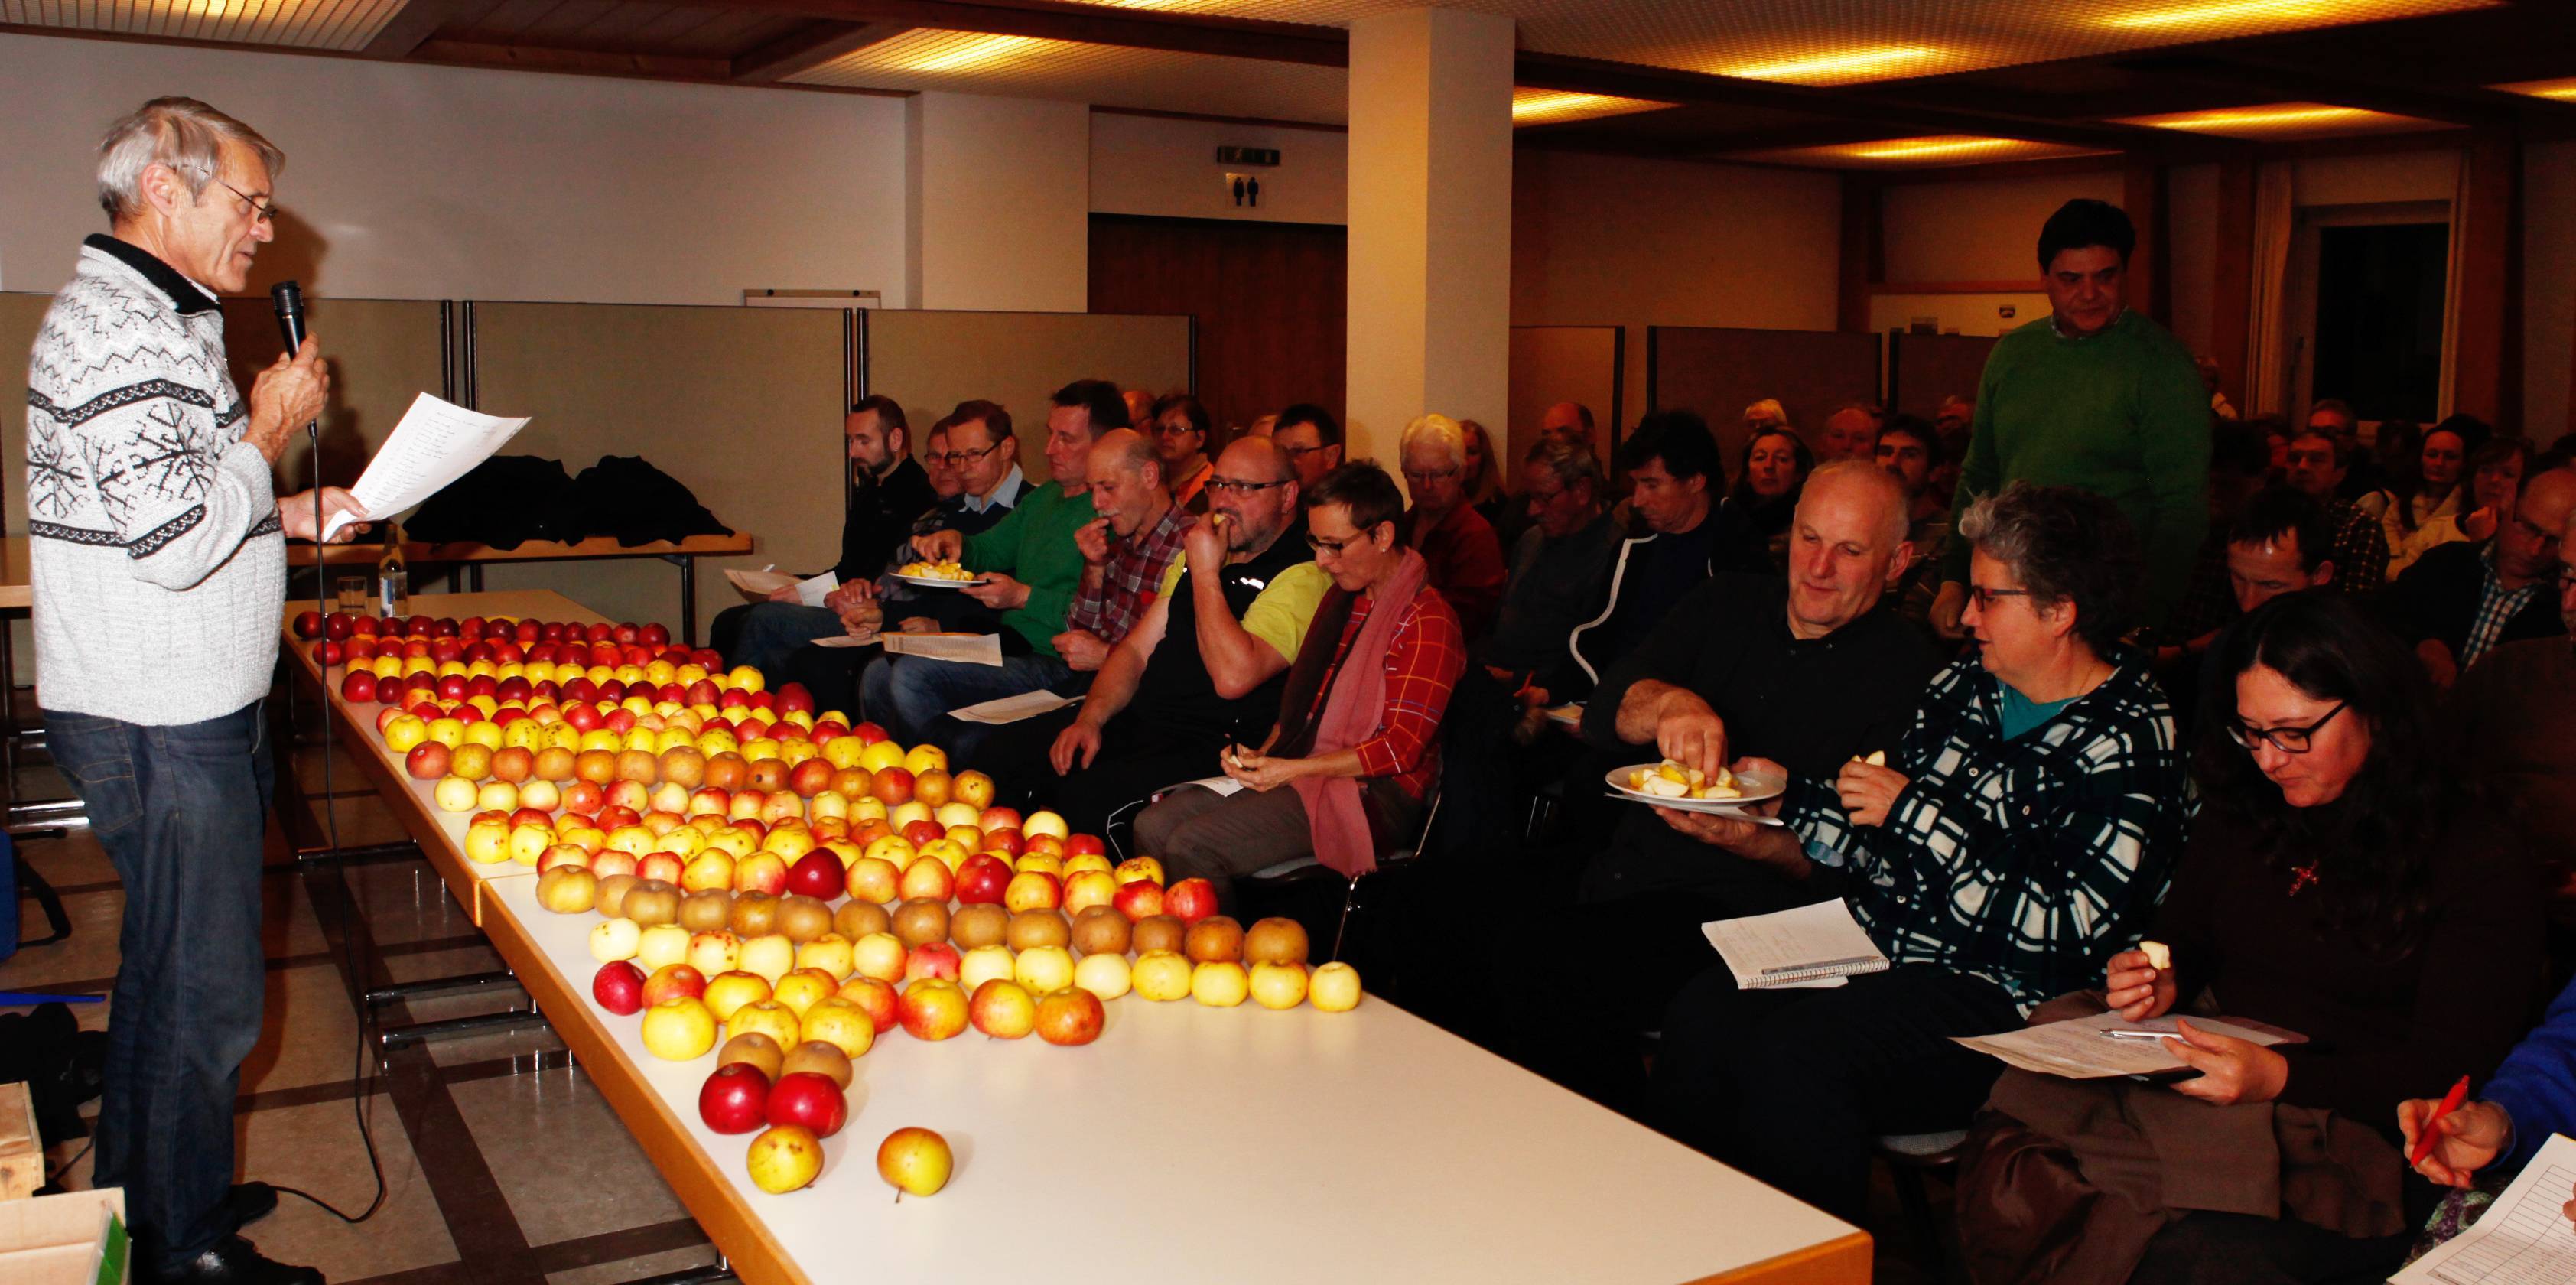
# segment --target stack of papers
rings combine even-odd
[[[350,490],[370,520],[383,520],[417,505],[479,465],[528,423],[530,419],[487,416],[421,392]],[[322,531],[325,540],[356,519],[335,513]]]
[[[2157,1074],[2185,1069],[2186,1064],[2168,1052],[2162,1039],[2109,1034],[2114,1031],[2177,1034],[2176,1019],[2187,1018],[2196,1030],[2243,1039],[2264,1046],[2305,1042],[2302,1035],[2248,1020],[2171,1014],[2141,1021],[2129,1021],[2114,1011],[1988,1036],[1956,1039],[1963,1046],[1996,1057],[2017,1069],[2072,1079],[2088,1079]]]
[[[1843,899],[1776,913],[1703,924],[1703,934],[1721,954],[1741,989],[1826,988],[1845,985],[1849,976],[1886,970],[1891,964],[1855,920]]]
[[[2555,1134],[2471,1228],[2430,1252],[2391,1279],[2391,1285],[2539,1285],[2576,1280],[2576,1227],[2562,1210],[2576,1184],[2576,1141]]]
[[[818,607],[824,605],[824,599],[838,584],[837,576],[830,571],[804,580],[777,572],[771,566],[758,570],[726,569],[724,573],[728,581],[752,602],[766,601],[779,590],[793,588],[797,591],[797,599],[802,605]]]

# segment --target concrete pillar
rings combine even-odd
[[[1362,17],[1351,25],[1348,233],[1347,410],[1351,457],[1374,457],[1395,473],[1397,438],[1406,422],[1426,411],[1479,420],[1500,438],[1508,417],[1512,186],[1512,91],[1516,28],[1509,18],[1445,9],[1425,9]]]
[[[1089,107],[1085,104],[924,91],[907,100],[906,305],[923,309],[1083,312],[1088,310]]]

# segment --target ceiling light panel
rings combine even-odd
[[[2318,103],[2292,102],[2126,118],[2115,123],[2233,137],[2275,139],[2301,139],[2448,129],[2445,122]]]
[[[1444,7],[1504,15],[1517,20],[1522,49],[1762,79],[1828,86],[1937,75],[2238,36],[2284,32],[2493,7],[2505,0],[1936,0],[1736,0],[1439,0]],[[1359,17],[1421,7],[1425,0],[1078,0],[1104,7],[1341,26]]]
[[[2576,101],[2576,76],[2556,79],[2510,83],[2491,86],[2496,90],[2563,101]]]
[[[404,0],[0,0],[0,23],[174,39],[243,43],[350,52],[360,49],[403,7]]]
[[[1736,154],[1727,159],[1839,169],[1904,169],[2036,160],[2105,154],[2080,147],[1982,136],[1946,135],[1906,138]]]
[[[1591,94],[1524,88],[1514,90],[1513,117],[1516,126],[1558,124],[1667,109],[1671,105],[1662,102]]]
[[[867,47],[792,78],[796,83],[891,90],[938,90],[1079,101],[1105,106],[1340,124],[1347,120],[1347,74],[1339,68],[922,28]]]

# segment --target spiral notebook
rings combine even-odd
[[[1839,899],[1775,913],[1703,924],[1703,933],[1724,959],[1741,989],[1837,987],[1846,984],[1849,976],[1882,971],[1891,964],[1853,917],[1845,900]]]

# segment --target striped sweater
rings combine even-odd
[[[209,292],[131,244],[102,235],[87,238],[74,274],[47,312],[30,359],[27,428],[28,514],[39,703],[45,708],[156,726],[200,722],[235,711],[266,694],[275,668],[285,575],[282,535],[269,462],[242,438],[249,419],[226,367],[220,309]]]

